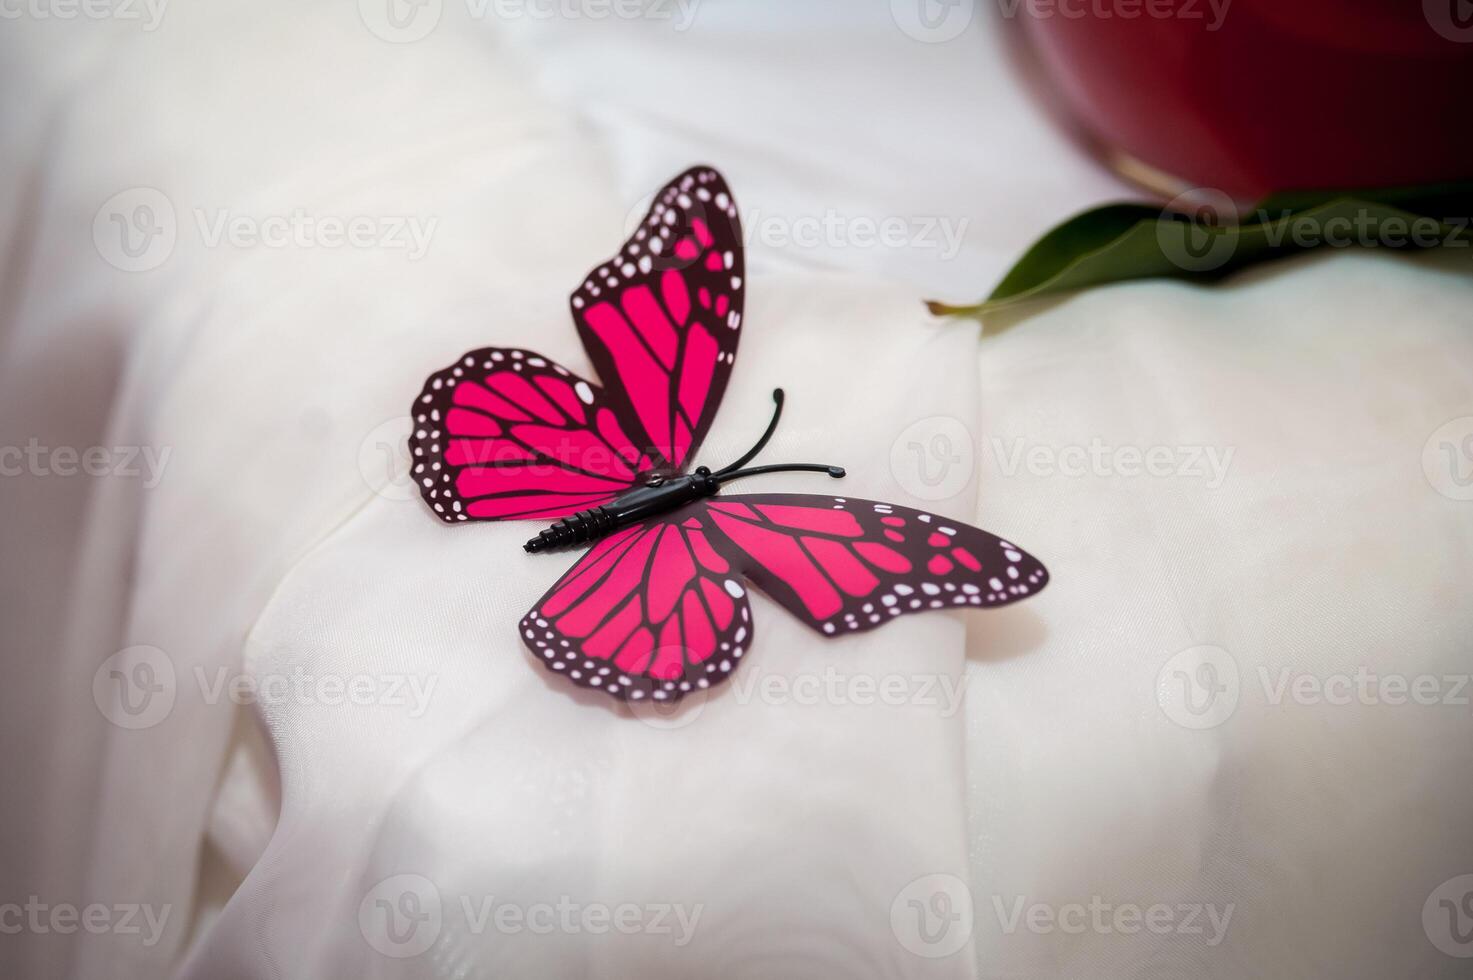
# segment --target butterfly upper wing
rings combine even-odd
[[[710,541],[743,575],[805,623],[825,634],[869,630],[902,614],[955,606],[995,606],[1017,601],[1042,589],[1049,579],[1044,565],[1021,549],[985,531],[936,515],[902,506],[850,498],[791,494],[721,495],[709,501]]]
[[[727,679],[751,643],[752,627],[746,591],[731,563],[712,546],[703,502],[652,521],[622,529],[591,547],[520,622],[525,643],[545,666],[582,686],[596,688],[620,699],[674,701],[692,690],[709,688]]]
[[[474,351],[428,379],[412,411],[411,469],[422,496],[444,522],[560,517],[608,502],[639,483],[641,473],[681,470],[709,429],[730,375],[741,325],[744,274],[739,217],[728,187],[715,169],[693,167],[660,191],[648,214],[617,256],[593,272],[570,299],[580,335],[606,390],[529,351],[489,348]]]
[[[561,517],[611,500],[635,485],[638,474],[655,466],[625,429],[605,390],[531,351],[485,347],[468,353],[454,364],[430,376],[412,410],[411,473],[425,501],[444,522]]]
[[[569,300],[586,351],[631,428],[637,427],[644,446],[675,470],[683,469],[710,427],[732,369],[742,321],[745,273],[740,222],[733,197],[722,176],[710,167],[696,167],[678,176],[659,192],[644,219],[616,256],[593,271]]]

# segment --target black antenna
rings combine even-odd
[[[784,392],[781,388],[773,389],[773,398],[775,405],[774,413],[766,430],[753,447],[739,459],[713,474],[716,478],[723,478],[728,474],[734,472],[757,456],[769,441],[776,429],[782,413],[785,397]]]
[[[774,434],[782,413],[785,397],[782,388],[772,391],[775,408],[773,416],[766,430],[753,447],[737,460],[711,475],[720,482],[768,473],[801,471],[826,473],[833,478],[845,477],[845,470],[841,467],[824,464],[781,464],[767,465],[744,469],[739,469],[757,456]]]
[[[847,474],[843,467],[821,464],[799,464],[779,464],[759,466],[747,469],[712,475],[719,476],[723,483],[735,479],[768,473],[804,471],[825,473],[834,478],[842,478]]]

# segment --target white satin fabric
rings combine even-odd
[[[692,19],[478,18],[447,2],[425,39],[393,44],[372,32],[373,5],[172,3],[153,32],[126,22],[21,18],[3,38],[5,299],[0,328],[4,445],[167,447],[160,478],[4,478],[6,668],[5,901],[144,906],[162,920],[156,932],[25,930],[0,942],[7,977],[1193,977],[1458,975],[1424,908],[1445,881],[1473,870],[1470,708],[1284,694],[1297,677],[1467,675],[1473,504],[1436,491],[1422,465],[1439,426],[1473,412],[1472,292],[1463,255],[1326,254],[1250,273],[1212,290],[1155,282],[1102,289],[1028,311],[997,336],[927,317],[919,298],[975,299],[1055,219],[1123,192],[1058,135],[1021,82],[998,27],[980,15],[956,40],[924,44],[897,27],[904,5],[701,3]],[[778,384],[790,406],[766,459],[836,461],[851,470],[840,492],[925,507],[1012,536],[1051,566],[1047,592],[1001,612],[910,617],[865,635],[823,642],[758,595],[755,648],[729,689],[674,716],[631,716],[547,679],[522,650],[514,625],[568,560],[521,553],[526,525],[445,528],[426,513],[390,456],[422,378],[474,345],[524,345],[586,372],[564,299],[667,177],[700,160],[725,170],[751,231],[746,337],[710,450],[731,457],[761,430]],[[427,249],[208,245],[199,217],[292,213],[435,219]],[[177,211],[178,243],[160,267],[129,274],[104,261],[92,221],[114,193],[157,188]],[[171,672],[172,707],[148,727],[125,728],[94,699],[95,680],[146,662]],[[753,487],[826,493],[823,477],[784,476]],[[1172,452],[1158,476],[1130,467],[1130,448]],[[899,244],[872,241],[887,219],[901,219]],[[1129,918],[1163,906],[1160,930]],[[1201,705],[1232,674],[1237,691]]]

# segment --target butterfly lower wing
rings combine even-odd
[[[732,369],[742,321],[745,273],[740,223],[734,199],[722,176],[710,167],[696,167],[678,176],[658,193],[648,213],[617,255],[591,272],[569,301],[584,347],[631,430],[637,427],[645,445],[676,471],[684,467],[711,426]]]
[[[709,502],[710,541],[747,579],[809,626],[828,635],[872,629],[901,614],[951,607],[989,607],[1015,602],[1041,590],[1049,577],[1040,561],[997,536],[941,516],[897,505],[850,498],[789,494],[722,495]]]
[[[674,701],[693,690],[712,688],[728,678],[751,643],[752,623],[745,589],[731,564],[715,550],[708,537],[704,502],[651,522],[626,528],[596,543],[543,597],[519,624],[526,645],[549,670],[620,699]]]
[[[430,376],[412,409],[411,474],[427,504],[445,523],[561,517],[611,500],[636,484],[639,473],[654,467],[653,460],[636,449],[603,389],[537,354],[519,349],[483,348],[469,352],[454,364]]]

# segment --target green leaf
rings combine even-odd
[[[979,317],[1030,300],[1113,282],[1158,277],[1210,282],[1257,263],[1319,247],[1373,246],[1390,248],[1473,247],[1468,215],[1473,214],[1473,183],[1343,192],[1300,192],[1274,195],[1260,202],[1246,217],[1236,221],[1231,202],[1219,196],[1192,214],[1141,204],[1113,204],[1084,212],[1051,229],[1019,259],[985,301],[968,307],[927,302],[934,315]]]

